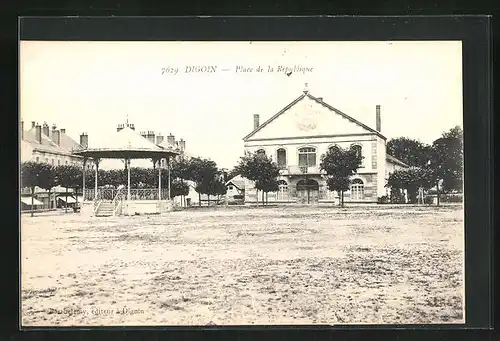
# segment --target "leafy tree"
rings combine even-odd
[[[434,141],[432,145],[433,152],[433,156],[430,161],[430,166],[434,169],[437,174],[437,178],[442,180],[443,191],[451,191],[455,190],[462,191],[463,189],[463,133],[461,128],[457,126],[443,133],[442,137]]]
[[[62,186],[66,188],[66,202],[67,204],[68,192],[68,188],[73,189],[76,197],[76,203],[78,206],[78,189],[82,188],[83,184],[83,168],[78,166],[70,165],[61,165],[56,167],[56,175],[58,183]],[[67,212],[67,205],[65,205],[65,212]]]
[[[44,164],[40,169],[39,178],[39,182],[38,186],[48,191],[49,208],[53,208],[49,205],[51,205],[51,196],[52,188],[58,185],[58,181],[56,177],[55,167],[51,165],[47,164]]]
[[[328,149],[327,153],[321,156],[320,168],[326,172],[327,176],[327,184],[330,191],[338,191],[340,198],[340,206],[344,206],[344,192],[349,189],[350,181],[350,177],[355,174],[357,170],[360,166],[362,161],[362,157],[354,148],[345,149],[338,147]]]
[[[255,152],[253,153],[247,153],[242,157],[240,159],[238,165],[234,168],[233,172],[238,174],[252,181],[254,181],[257,192],[261,189],[263,191],[262,198],[262,203],[264,206],[264,193],[268,193],[270,191],[277,191],[277,188],[274,183],[279,175],[280,170],[278,165],[269,157],[264,154]],[[258,203],[258,195],[257,197],[257,205]]]
[[[173,180],[171,186],[171,198],[173,198],[179,196],[183,196],[188,195],[189,191],[189,185],[186,183],[179,180]]]
[[[187,171],[189,175],[190,179],[196,183],[195,189],[199,196],[199,206],[201,206],[201,194],[205,194],[209,195],[211,186],[211,182],[215,177],[218,171],[217,166],[215,162],[211,160],[199,158],[192,158],[189,163],[189,167]]]
[[[221,195],[225,195],[227,193],[227,189],[225,185],[225,182],[219,177],[217,177],[210,182],[208,190],[209,190],[209,195],[213,195],[217,197],[219,200]]]
[[[408,191],[408,199],[410,203],[415,203],[417,198],[417,193],[419,188],[430,189],[435,182],[435,173],[432,168],[426,167],[428,168],[410,167],[412,168],[397,170],[390,174],[387,181],[386,187],[391,188],[391,202],[400,202],[401,198],[401,190],[404,189]]]
[[[257,180],[255,184],[255,186],[257,189],[262,191],[262,202],[266,204],[268,203],[268,193],[271,192],[277,192],[279,189],[279,184],[277,180],[275,179],[268,179],[270,180],[264,182]],[[264,199],[264,194],[265,196],[265,202]]]
[[[35,187],[41,187],[41,185],[44,185],[49,182],[47,179],[48,176],[51,176],[50,165],[43,163],[30,162],[23,162],[21,165],[21,188],[31,188],[31,197],[32,201],[31,208],[31,216],[34,216],[34,195]]]
[[[397,138],[388,140],[386,147],[387,153],[395,157],[410,166],[417,167],[423,167],[426,165],[428,157],[429,146],[417,140],[410,139],[405,137],[401,137]]]

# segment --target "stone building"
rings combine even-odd
[[[379,197],[387,194],[385,186],[389,172],[407,167],[403,162],[386,153],[386,139],[381,130],[381,105],[375,106],[376,129],[370,127],[326,103],[323,98],[312,96],[306,88],[301,95],[261,125],[258,114],[254,115],[254,130],[243,139],[245,152],[260,152],[270,156],[281,168],[279,179],[279,192],[268,194],[268,201],[312,203],[334,201],[338,200],[338,193],[327,190],[325,173],[319,167],[321,155],[325,154],[329,148],[336,146],[344,148],[355,148],[363,158],[361,166],[351,180],[350,190],[343,195],[346,202],[375,203]],[[262,200],[253,183],[247,180],[245,187],[245,202],[250,203]]]

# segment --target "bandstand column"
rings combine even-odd
[[[85,200],[85,180],[86,172],[85,168],[86,168],[87,159],[88,158],[84,157],[83,162],[83,171],[82,188],[83,193],[82,204]]]
[[[130,200],[131,196],[130,187],[130,159],[127,159],[126,164],[127,162],[127,177],[128,175],[127,184],[127,200]]]
[[[159,173],[158,178],[159,176],[158,183],[158,200],[161,200],[161,158],[158,163],[159,163],[158,167]]]
[[[170,163],[170,156],[171,155],[167,156],[167,160],[168,174],[168,200],[171,200],[171,180]]]
[[[98,173],[99,163],[99,159],[95,159],[95,188],[94,199],[97,199],[98,187]]]

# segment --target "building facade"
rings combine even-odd
[[[328,190],[326,183],[326,175],[320,168],[321,156],[331,148],[337,146],[344,148],[355,148],[362,157],[362,165],[351,179],[350,190],[344,193],[344,202],[376,203],[379,197],[387,194],[385,186],[389,172],[407,167],[404,163],[386,153],[386,139],[381,132],[381,108],[377,105],[375,109],[376,121],[376,129],[371,128],[324,102],[322,98],[312,96],[307,89],[300,96],[264,123],[260,124],[258,115],[254,115],[254,130],[244,138],[244,152],[259,152],[269,156],[280,166],[279,191],[267,195],[268,202],[276,201],[305,203],[334,202],[339,200],[337,193]],[[262,200],[252,181],[246,180],[245,189],[245,202],[251,203]]]
[[[28,161],[49,163],[54,166],[63,165],[74,165],[83,166],[83,158],[72,153],[75,150],[85,149],[89,139],[85,133],[80,136],[80,143],[74,140],[67,134],[65,129],[58,129],[54,124],[51,129],[47,123],[39,124],[35,122],[31,122],[31,126],[29,130],[24,130],[24,122],[21,122],[21,162]],[[91,161],[87,164],[91,168]]]
[[[65,129],[58,129],[55,124],[50,128],[46,122],[41,125],[35,122],[31,122],[31,127],[27,130],[24,129],[24,122],[21,120],[20,135],[20,158],[21,162],[32,161],[32,162],[45,163],[55,166],[64,165],[73,165],[83,167],[83,158],[73,154],[73,151],[85,148],[88,142],[88,137],[85,133],[80,136],[80,144],[67,135]],[[66,202],[66,189],[59,186],[52,189],[50,193],[46,189],[35,188],[36,208],[55,208],[59,197]],[[31,192],[29,188],[21,189],[21,208],[31,206]],[[70,194],[68,201],[73,200],[73,189],[67,189]],[[93,166],[91,159],[85,164],[90,170]]]

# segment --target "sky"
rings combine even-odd
[[[253,114],[259,114],[261,124],[303,93],[306,82],[311,94],[369,126],[375,128],[375,105],[381,105],[382,134],[388,139],[403,136],[430,143],[455,125],[462,126],[462,54],[460,41],[366,42],[88,42],[22,41],[20,48],[20,116],[28,128],[32,121],[54,123],[77,141],[81,132],[88,132],[90,148],[103,147],[118,124],[124,123],[127,117],[139,132],[151,130],[166,136],[171,132],[177,139],[184,138],[189,155],[213,159],[220,167],[232,168],[243,154],[243,138],[253,130]],[[277,67],[291,67],[306,68],[288,75]],[[187,72],[197,66],[214,72]]]

